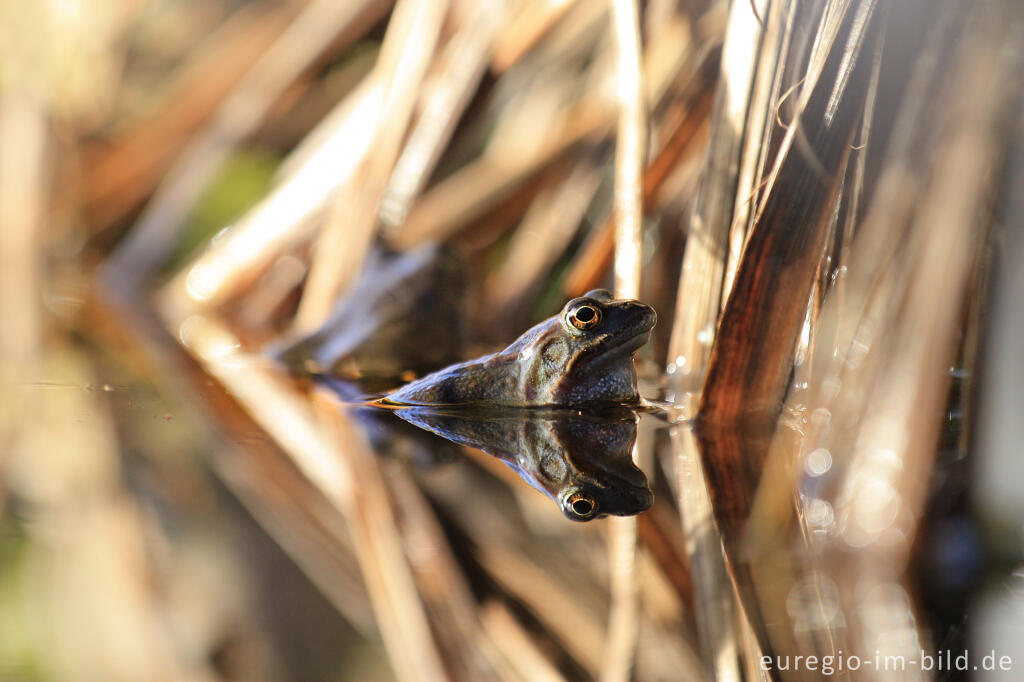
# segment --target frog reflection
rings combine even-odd
[[[308,336],[271,347],[267,352],[297,374],[365,381],[389,382],[392,387],[404,376],[422,374],[456,361],[461,355],[466,339],[465,276],[460,262],[448,247],[430,244],[405,252],[397,252],[381,245],[374,246],[350,292],[340,300],[324,325]]]
[[[639,401],[633,355],[648,339],[656,320],[655,310],[635,300],[614,300],[607,290],[596,290],[568,302],[562,312],[534,326],[503,351],[438,371],[387,395],[385,402],[404,405],[428,405],[533,406],[605,403],[633,404]]]
[[[443,410],[421,407],[393,409],[398,417],[451,441],[477,448],[504,461],[526,481],[555,501],[567,519],[585,521],[605,515],[635,515],[649,508],[654,499],[645,474],[635,466],[631,455],[637,432],[637,415],[629,409],[622,408],[587,414],[566,410]]]

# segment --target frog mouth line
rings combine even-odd
[[[612,340],[606,348],[609,350],[633,352],[637,350],[646,344],[649,338],[651,332],[656,323],[656,317],[652,314],[649,318],[644,320],[638,324],[635,333],[628,335],[622,335],[617,342]],[[611,340],[611,334],[605,338]]]
[[[579,357],[573,365],[573,371],[579,371],[586,367],[599,366],[607,362],[615,362],[618,358],[634,353],[646,344],[652,327],[642,328],[638,331],[628,336],[623,335],[615,339],[610,335],[605,337],[606,345],[593,348]]]

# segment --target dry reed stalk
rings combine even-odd
[[[522,184],[535,177],[553,162],[559,159],[576,145],[606,129],[608,121],[592,112],[581,111],[578,118],[569,125],[565,133],[547,143],[533,155],[527,158],[520,157],[510,164],[485,156],[468,164],[426,192],[413,208],[403,228],[392,240],[396,247],[406,249],[429,240],[443,240],[455,234],[514,193]]]
[[[840,602],[852,617],[851,637],[863,652],[880,650],[883,655],[904,654],[926,647],[924,628],[911,607],[904,572],[927,494],[928,478],[938,439],[938,419],[948,394],[948,366],[956,348],[964,296],[971,288],[969,279],[985,234],[983,218],[992,181],[990,169],[998,165],[1003,152],[1002,134],[1008,122],[1007,84],[1016,77],[1006,49],[1020,34],[1007,31],[1011,4],[1001,3],[965,16],[965,29],[955,67],[947,84],[944,131],[912,225],[907,274],[891,293],[900,303],[893,325],[875,340],[874,351],[884,346],[887,353],[871,383],[867,410],[861,414],[855,440],[835,442],[847,464],[843,484],[831,501],[842,530],[829,547],[827,560],[834,567]],[[847,547],[857,548],[856,561],[850,561]]]
[[[756,66],[755,51],[750,48],[761,40],[762,26],[750,3],[731,3],[724,40],[719,83],[711,116],[711,134],[705,170],[694,214],[689,224],[687,245],[682,264],[669,346],[667,371],[670,393],[684,418],[696,415],[694,396],[702,383],[722,300],[722,287],[728,250],[728,240],[748,105]],[[740,617],[726,570],[699,451],[693,434],[685,426],[673,426],[671,433],[675,461],[676,489],[694,587],[695,616],[700,654],[713,680],[741,680],[740,649],[736,623]]]
[[[616,87],[618,98],[618,120],[616,138],[615,171],[612,212],[616,227],[614,273],[616,298],[639,298],[642,265],[643,179],[647,146],[647,108],[642,66],[638,7],[634,0],[613,0],[611,16],[617,62]],[[639,628],[639,613],[636,557],[638,536],[636,517],[616,517],[608,521],[610,563],[611,599],[607,638],[600,679],[605,682],[630,679],[634,663],[636,640]],[[633,459],[639,458],[638,448],[634,445]]]
[[[528,633],[503,603],[492,599],[481,606],[481,620],[491,639],[501,651],[508,665],[521,679],[542,682],[564,682],[565,678],[552,664],[534,642]],[[508,675],[507,679],[514,679],[513,675]]]
[[[543,276],[547,275],[559,256],[566,248],[578,229],[599,187],[601,179],[601,169],[589,157],[578,162],[561,184],[543,190],[531,204],[512,237],[508,255],[489,277],[485,285],[485,298],[488,302],[487,308],[495,310],[495,315],[505,315],[509,306],[523,297],[526,292],[537,287]]]
[[[786,79],[788,64],[787,59],[799,9],[799,3],[788,1],[770,3],[758,12],[764,20],[758,49],[757,66],[752,78],[751,89],[747,106],[752,115],[747,118],[736,179],[735,201],[729,239],[729,252],[724,275],[723,292],[731,291],[743,248],[756,216],[762,189],[778,146],[778,126],[784,102],[794,97],[793,90],[797,85],[789,85]]]
[[[592,45],[603,41],[607,35],[609,27],[608,13],[610,8],[607,0],[583,0],[572,5],[562,19],[547,34],[529,55],[530,61],[536,59],[537,63],[558,62],[562,60],[572,60],[584,45]]]
[[[697,391],[702,381],[722,299],[722,281],[736,183],[749,97],[756,63],[751,45],[759,43],[761,26],[749,3],[734,3],[730,10],[721,60],[721,71],[712,116],[711,142],[707,152],[706,170],[694,215],[689,228],[688,243],[682,266],[669,355],[669,372],[672,391],[679,395]]]
[[[767,480],[759,487],[753,523],[758,524],[761,519],[778,520],[789,514],[792,490],[796,488],[798,471],[789,467],[797,459],[791,440],[789,415],[822,407],[830,410],[841,396],[844,410],[855,411],[862,408],[863,397],[855,390],[846,389],[840,397],[837,388],[850,381],[842,379],[846,363],[862,330],[880,326],[881,322],[877,291],[899,271],[895,261],[906,238],[913,207],[920,198],[920,188],[913,178],[920,173],[916,166],[928,147],[927,127],[920,125],[929,109],[941,73],[936,55],[937,45],[948,39],[947,34],[936,30],[930,39],[930,46],[924,50],[909,84],[893,129],[887,161],[874,183],[877,187],[872,202],[855,231],[853,223],[859,213],[859,198],[863,188],[864,157],[860,153],[849,200],[855,207],[847,212],[848,223],[843,229],[847,252],[836,266],[839,270],[814,325],[817,342],[810,361],[813,366],[807,394],[789,400],[783,412],[785,418],[768,458],[781,460],[768,466],[766,471],[791,478]],[[858,147],[867,143],[872,113],[865,110]],[[822,424],[812,418],[805,439],[814,441]],[[765,542],[774,532],[764,524],[751,534]],[[873,79],[880,74],[882,65],[877,53]],[[872,93],[867,100],[868,106],[877,101]],[[877,81],[873,81],[870,90],[877,94]]]
[[[192,140],[167,172],[138,222],[110,260],[110,267],[129,282],[137,283],[168,257],[174,248],[186,214],[237,144],[256,130],[279,97],[321,54],[332,42],[353,40],[386,11],[388,4],[375,0],[363,0],[340,8],[333,0],[316,0],[303,10],[244,76],[226,98],[209,125]]]
[[[346,620],[368,638],[376,637],[376,625],[373,612],[343,517],[338,511],[280,449],[269,442],[263,447],[248,443],[243,447],[225,448],[214,455],[212,463],[217,473],[250,513]],[[218,415],[218,429],[236,431],[228,425],[246,419],[245,415]],[[237,406],[217,406],[217,410],[238,410]],[[246,428],[250,431],[261,428],[252,421]],[[190,396],[196,389],[189,387]]]
[[[844,44],[822,53],[821,81],[806,77],[799,118],[790,129],[782,144],[738,272],[721,319],[701,398],[700,420],[727,424],[756,413],[773,416],[781,405],[792,364],[792,355],[805,314],[810,288],[823,255],[827,231],[846,166],[847,150],[862,109],[848,102],[860,102],[866,93],[870,70],[858,56],[870,28],[874,2],[868,2],[851,9],[843,25],[852,25],[848,34],[839,34]],[[798,138],[807,139],[813,157],[801,152]],[[846,104],[832,111],[842,97]]]
[[[664,515],[674,512],[669,505],[655,503],[652,509],[638,517],[638,535],[642,548],[648,553],[678,597],[681,605],[692,615],[694,594],[691,575],[682,550],[668,531]]]
[[[272,371],[264,367],[263,359],[240,352],[240,344],[228,329],[212,319],[193,314],[182,320],[173,309],[164,312],[169,328],[178,330],[178,336],[211,377],[221,383],[256,421],[272,435],[314,485],[344,515],[396,677],[402,680],[447,680],[442,661],[397,532],[388,494],[372,456],[363,442],[332,406],[315,401],[311,406]]]
[[[425,241],[445,239],[493,210],[567,154],[572,148],[590,138],[596,139],[609,124],[607,117],[595,105],[593,93],[588,91],[591,106],[584,106],[584,100],[566,103],[566,92],[570,92],[576,74],[562,70],[545,79],[538,79],[525,93],[513,98],[500,114],[483,153],[428,190],[415,205],[400,231],[393,231],[390,241],[403,249]],[[591,73],[599,67],[590,66]]]
[[[484,681],[507,679],[501,672],[499,648],[486,631],[483,617],[462,571],[453,555],[435,514],[428,501],[409,473],[405,462],[391,461],[383,464],[381,468],[391,493],[390,497],[396,509],[396,524],[402,534],[406,553],[409,557],[419,594],[427,606],[433,630],[446,655],[446,661],[453,678]]]
[[[301,302],[293,324],[296,331],[309,331],[316,328],[328,314],[334,302],[355,276],[378,226],[380,198],[398,157],[427,69],[434,53],[449,3],[445,0],[399,0],[393,12],[372,77],[382,85],[384,91],[381,111],[385,114],[372,128],[372,151],[363,160],[358,170],[339,191],[331,203],[325,224],[313,245],[311,264]]]
[[[380,217],[384,234],[393,234],[399,230],[407,217],[411,206],[425,186],[466,107],[476,90],[483,75],[502,13],[501,3],[485,3],[478,6],[448,40],[437,59],[436,73],[432,75],[417,122],[411,131],[383,193],[380,204]]]
[[[373,126],[381,110],[383,93],[381,85],[369,77],[337,106],[333,112],[310,135],[318,139],[315,151],[301,147],[296,151],[303,162],[261,201],[209,245],[191,264],[176,275],[172,285],[165,289],[165,296],[178,297],[180,307],[186,308],[199,303],[215,306],[225,303],[284,250],[309,238],[316,227],[315,218],[319,216],[331,195],[351,179],[364,155],[370,151],[370,137],[365,132]]]
[[[3,515],[7,484],[9,457],[31,435],[29,414],[36,397],[27,387],[34,379],[43,332],[42,303],[43,229],[48,219],[47,200],[49,176],[46,158],[52,143],[46,120],[47,109],[37,85],[31,82],[33,71],[18,52],[0,42],[0,226],[0,308],[5,322],[0,327],[0,390],[5,396],[0,412],[0,519]]]
[[[603,673],[606,638],[593,614],[582,608],[573,597],[573,589],[562,581],[553,577],[543,567],[514,551],[493,544],[489,546],[481,545],[478,549],[478,560],[498,584],[526,606],[549,631],[556,641],[595,679]]]
[[[508,16],[498,40],[495,44],[491,62],[493,71],[499,75],[517,63],[572,9],[583,0],[528,0],[508,12]]]
[[[589,79],[595,85],[564,112],[564,125],[545,134],[538,143],[536,113],[527,131],[529,139],[494,139],[490,146],[515,150],[526,149],[533,153],[520,152],[509,158],[486,154],[465,166],[426,192],[412,209],[402,230],[391,239],[398,248],[408,248],[428,240],[442,240],[459,232],[577,145],[586,141],[597,142],[610,132],[615,111],[601,89],[605,76],[602,62],[598,60],[591,68]],[[689,24],[680,19],[663,27],[645,54],[643,83],[652,103],[658,102],[677,75],[678,65],[689,50]],[[531,106],[524,102],[520,107],[529,112]],[[509,132],[523,130],[513,127]]]
[[[664,182],[670,177],[672,170],[700,149],[705,138],[701,133],[705,130],[713,97],[710,89],[700,94],[645,170],[643,182],[643,197],[645,210],[652,207]],[[567,274],[564,289],[567,295],[578,295],[597,286],[612,263],[615,249],[615,224],[613,216],[596,232],[591,235],[575,258]]]
[[[533,535],[525,535],[521,520],[502,505],[495,504],[494,487],[485,480],[492,476],[515,491],[522,490],[523,482],[512,470],[494,457],[470,448],[462,448],[466,455],[489,475],[484,477],[474,468],[452,468],[445,477],[423,476],[420,482],[445,517],[457,521],[459,530],[470,544],[469,552],[502,596],[530,614],[532,631],[545,641],[545,651],[556,660],[568,661],[594,679],[599,675],[604,637],[600,624],[600,614],[607,607],[603,585],[594,583],[591,569],[603,567],[606,555],[601,549],[596,528],[579,528],[569,534],[557,526],[564,524],[560,514],[553,515],[548,500],[540,500],[534,490],[524,491],[527,503],[540,505],[544,509],[543,519],[554,522],[554,527],[542,525],[538,532],[553,533],[560,539],[557,551],[552,552]]]
[[[785,575],[787,567],[752,562],[746,549],[745,529],[769,445],[769,438],[759,431],[774,423],[790,380],[796,344],[807,314],[809,296],[821,266],[828,232],[837,211],[851,142],[860,117],[871,72],[869,59],[860,58],[862,45],[874,41],[873,2],[848,8],[831,42],[818,43],[801,93],[798,118],[783,140],[721,318],[702,393],[698,426],[704,469],[735,588],[763,655],[783,654],[796,650],[789,627],[775,625],[774,603],[764,604],[759,596],[765,589],[761,573]],[[826,8],[819,37],[833,17]]]

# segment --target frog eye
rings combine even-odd
[[[578,492],[573,494],[567,499],[566,506],[566,510],[569,516],[574,520],[586,521],[595,516],[598,510],[598,505],[596,500],[584,494]]]
[[[601,318],[601,313],[599,308],[590,303],[582,302],[570,308],[566,314],[566,321],[573,327],[580,330],[587,330],[596,326],[599,322]]]

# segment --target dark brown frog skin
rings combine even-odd
[[[503,351],[449,367],[419,379],[385,396],[383,404],[455,406],[565,406],[601,403],[634,404],[639,401],[633,355],[647,341],[656,322],[656,312],[649,306],[636,300],[614,300],[607,290],[596,290],[568,302],[561,312],[530,329]]]
[[[429,244],[407,252],[396,252],[379,245],[374,247],[350,292],[340,300],[323,327],[306,337],[277,344],[265,351],[297,374],[363,381],[384,381],[388,387],[394,386],[406,372],[418,375],[440,368],[459,359],[467,338],[466,284],[464,272],[457,257],[446,247]]]
[[[637,414],[628,408],[620,407],[585,413],[566,409],[517,410],[497,409],[464,410],[420,407],[394,409],[393,414],[408,422],[453,442],[477,448],[502,460],[528,483],[552,499],[568,519],[576,521],[586,521],[606,515],[634,515],[649,509],[653,500],[647,477],[632,461],[632,450],[637,436]]]

